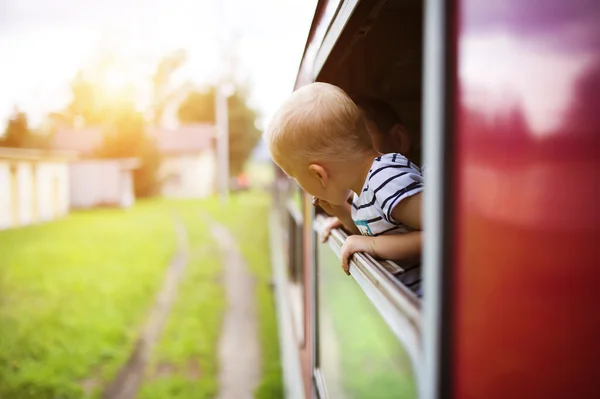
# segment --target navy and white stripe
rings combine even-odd
[[[393,219],[392,211],[401,201],[422,191],[425,183],[420,169],[401,154],[393,153],[375,158],[360,195],[354,195],[352,206],[352,216],[355,223],[363,235],[377,236],[384,234],[402,234],[412,230],[408,227]]]

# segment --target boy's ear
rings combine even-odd
[[[320,181],[322,186],[326,187],[328,180],[328,174],[326,170],[321,166],[317,164],[311,164],[309,167],[309,171]]]
[[[412,145],[411,138],[408,132],[405,127],[401,124],[397,123],[391,129],[390,133],[394,139],[399,145],[400,153],[406,156],[410,151]]]

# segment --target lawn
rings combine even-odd
[[[213,398],[218,392],[218,377],[217,344],[225,303],[224,291],[218,280],[221,269],[217,244],[213,240],[205,220],[201,218],[201,212],[214,200],[202,201],[172,201],[168,204],[182,219],[187,229],[190,245],[189,261],[179,288],[179,292],[161,339],[156,347],[148,375],[138,398],[144,399]]]
[[[90,391],[88,396],[96,397],[104,384],[112,379],[126,359],[163,277],[166,265],[175,250],[173,215],[177,213],[187,228],[190,241],[190,258],[178,294],[161,339],[154,351],[148,373],[139,398],[212,398],[218,391],[217,343],[224,303],[224,292],[218,281],[221,268],[217,247],[211,236],[202,213],[226,225],[236,237],[250,269],[257,276],[257,299],[263,357],[263,379],[256,393],[256,398],[273,399],[283,397],[274,305],[270,284],[271,275],[266,217],[270,198],[264,193],[247,192],[233,195],[227,208],[223,208],[215,199],[200,201],[177,201],[155,200],[139,203],[131,210],[101,210],[75,213],[60,221],[0,233],[0,398],[85,398],[84,385]]]
[[[215,363],[221,311],[224,307],[222,290],[213,283],[217,280],[220,268],[210,259],[218,254],[216,243],[212,242],[206,223],[206,217],[227,226],[235,237],[250,270],[256,277],[256,287],[262,356],[262,380],[255,394],[257,399],[278,399],[283,397],[283,391],[274,300],[271,288],[271,276],[267,216],[270,199],[267,193],[255,192],[233,193],[226,208],[216,199],[201,201],[174,201],[170,204],[185,220],[193,242],[205,244],[193,248],[192,260],[188,266],[184,283],[180,290],[179,298],[157,351],[157,356],[154,360],[155,370],[160,369],[160,365],[168,365],[167,369],[184,371],[172,374],[168,372],[161,376],[159,372],[153,373],[158,375],[143,388],[143,399],[173,398],[212,398],[218,387],[216,383],[197,382],[193,370],[196,366],[203,378],[216,378],[217,367]],[[202,314],[202,319],[194,322],[185,316],[191,313]],[[191,352],[200,358],[200,363],[195,365],[189,361]],[[213,316],[208,317],[207,306]]]
[[[255,275],[257,279],[257,294],[263,370],[262,380],[256,392],[256,399],[276,399],[283,398],[282,372],[280,363],[276,314],[272,286],[272,277],[270,261],[268,226],[267,221],[270,202],[270,198],[267,194],[251,192],[232,196],[230,203],[230,211],[224,212],[217,208],[212,208],[213,216],[229,227],[232,233],[236,235],[240,249],[248,263],[249,268]]]
[[[130,210],[103,210],[75,213],[60,221],[18,229],[0,232],[0,397],[25,399],[66,398],[79,398],[83,396],[83,380],[110,380],[126,358],[147,309],[161,281],[166,263],[172,255],[175,245],[171,215],[163,211],[159,201],[141,204]]]

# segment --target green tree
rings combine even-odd
[[[8,120],[3,134],[0,138],[0,147],[25,148],[43,149],[48,147],[49,143],[48,137],[34,132],[29,126],[28,116],[23,112],[15,110],[13,114]]]
[[[133,172],[135,197],[146,197],[158,194],[161,183],[159,179],[159,170],[161,163],[161,157],[154,140],[145,133],[145,121],[143,115],[132,108],[115,115],[113,122],[104,127],[104,135],[102,144],[95,154],[102,158],[137,158],[141,165]]]
[[[139,168],[134,171],[134,187],[137,198],[157,194],[160,188],[159,170],[161,162],[161,157],[155,142],[146,132],[146,120],[143,114],[136,110],[136,88],[131,86],[121,87],[118,93],[107,92],[107,85],[111,76],[118,75],[120,60],[110,54],[100,55],[97,61],[78,72],[71,85],[71,101],[64,111],[52,115],[53,124],[102,128],[104,135],[103,141],[94,155],[104,158],[137,158],[140,163]],[[157,111],[162,117],[167,101],[159,98],[166,89],[169,77],[184,59],[174,60],[173,56],[169,56],[159,62],[156,75],[148,84],[154,86],[155,92],[153,97],[152,120],[156,117]]]
[[[187,58],[186,52],[182,50],[178,50],[162,58],[157,65],[156,70],[152,79],[153,96],[152,113],[152,122],[156,125],[161,125],[165,112],[169,106],[173,103],[180,93],[182,89],[181,87],[173,87],[173,76],[177,71],[185,62]]]
[[[249,156],[260,138],[261,131],[256,127],[257,112],[248,105],[248,91],[243,87],[237,86],[233,95],[228,97],[229,144],[229,161],[230,173],[233,177],[242,171]],[[178,108],[178,118],[180,122],[185,123],[201,122],[215,124],[215,87],[211,86],[206,91],[191,90]]]
[[[29,139],[30,133],[27,115],[24,113],[16,110],[13,115],[8,120],[1,143],[2,147],[7,147],[22,148],[26,146]]]

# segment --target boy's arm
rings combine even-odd
[[[417,230],[406,234],[390,235],[386,235],[375,237],[351,236],[346,240],[342,248],[342,267],[349,276],[349,259],[355,252],[364,252],[376,257],[384,259],[407,260],[414,259],[421,255],[422,241],[422,237],[421,202],[422,194],[419,193],[404,199],[392,209],[391,214],[394,221],[401,223]]]
[[[384,235],[376,237],[364,236],[357,235],[349,236],[344,243],[341,250],[342,258],[342,267],[348,276],[349,274],[349,259],[355,252],[363,252],[375,257],[384,259],[405,260],[415,259],[419,257],[421,253],[422,243],[422,231],[414,231],[406,234],[388,235]]]
[[[421,204],[422,196],[421,192],[404,199],[393,208],[391,213],[393,220],[417,230],[422,230],[422,217],[421,219],[422,211]]]

